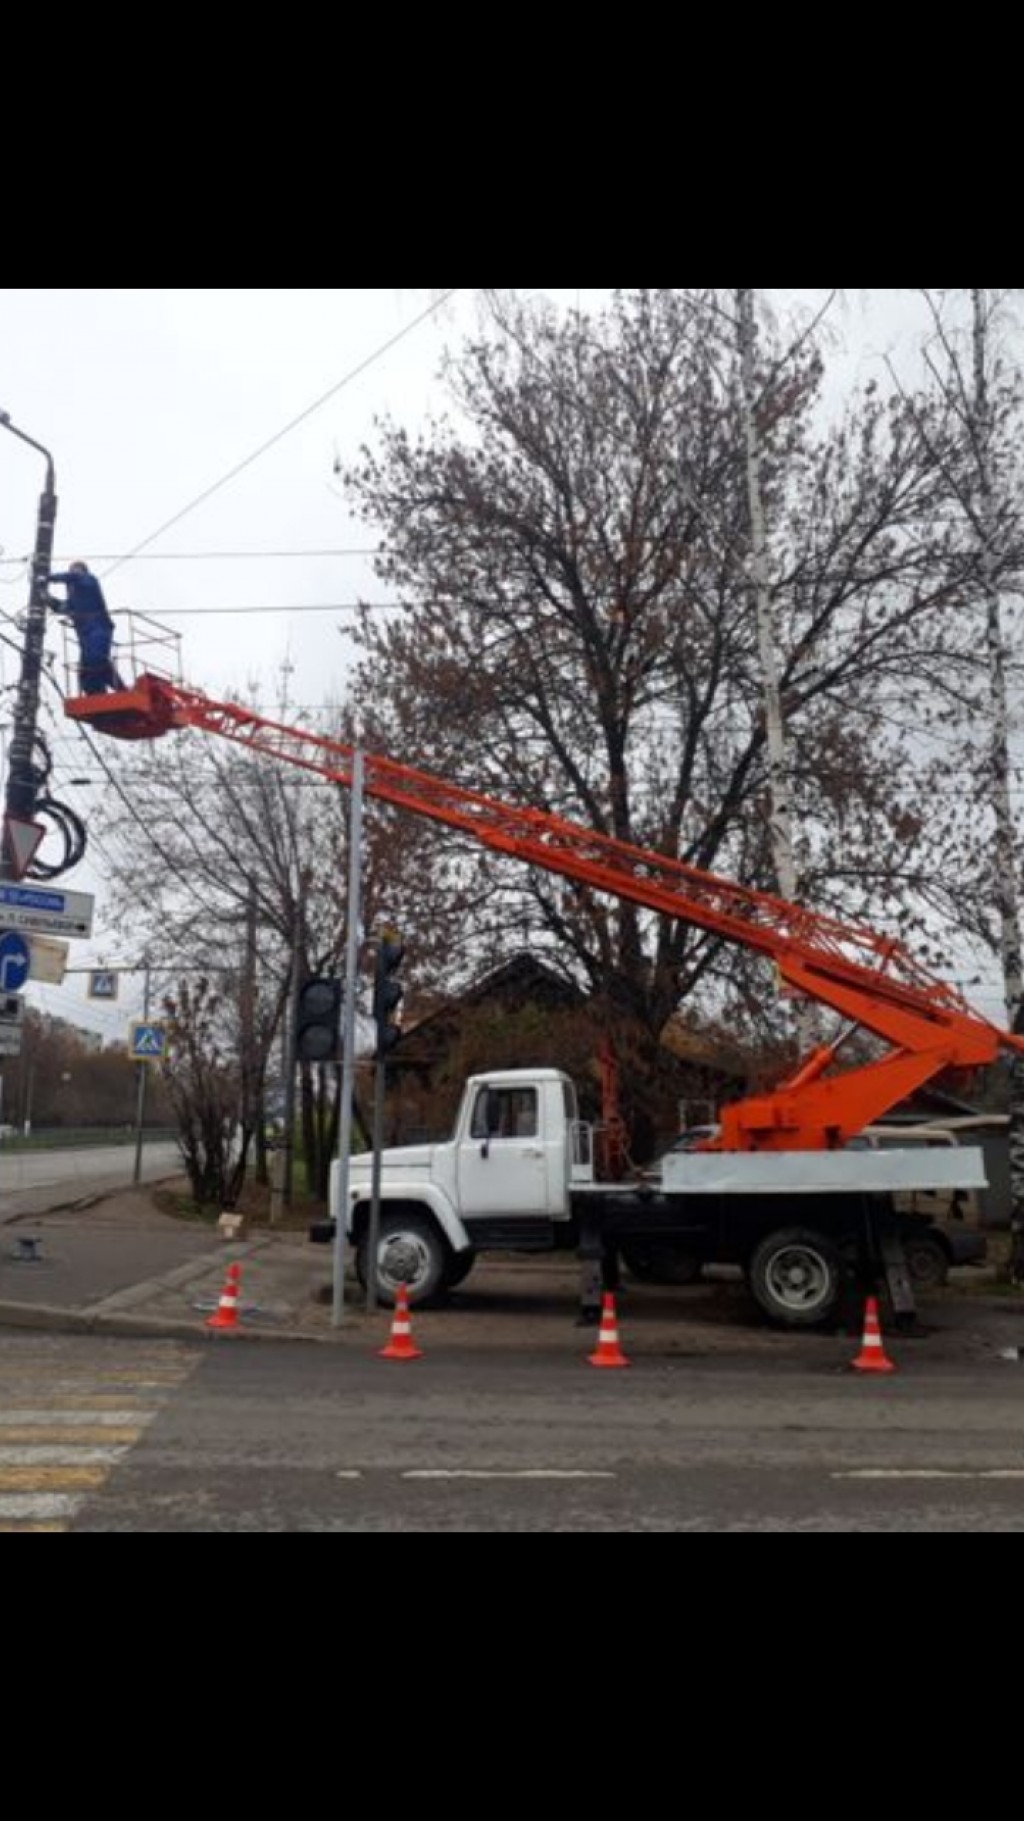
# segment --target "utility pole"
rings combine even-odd
[[[342,1040],[342,1087],[338,1131],[338,1154],[339,1176],[336,1216],[332,1321],[338,1327],[343,1320],[346,1223],[349,1198],[349,1183],[355,1066],[356,1004],[361,925],[362,835],[364,788],[364,757],[361,747],[356,747],[352,769],[345,986]],[[370,1271],[374,1273],[375,1263],[371,1256]]]
[[[296,1101],[297,1041],[304,930],[304,897],[307,881],[301,871],[297,875],[297,893],[293,909],[291,969],[287,1024],[283,1039],[283,1059],[285,1071],[284,1090],[285,1094],[284,1123],[285,1168],[282,1194],[284,1207],[290,1208],[293,1202]]]
[[[372,1312],[377,1308],[378,1282],[378,1256],[380,1239],[382,1159],[387,1060],[390,1051],[401,1035],[395,1016],[403,996],[403,986],[394,976],[404,957],[404,947],[395,929],[384,926],[376,938],[374,1001],[373,1009],[376,1032],[376,1058],[372,1142],[371,1199],[367,1245],[366,1308]]]
[[[13,424],[9,414],[0,410],[0,426],[42,454],[46,463],[46,477],[39,505],[20,682],[14,712],[5,801],[6,818],[3,847],[0,857],[0,878],[11,880],[22,876],[11,845],[13,824],[32,824],[39,790],[35,759],[36,729],[45,636],[48,579],[51,569],[57,501],[53,458],[47,449]]]
[[[137,1065],[138,1071],[138,1080],[135,1159],[133,1177],[134,1186],[140,1185],[142,1172],[143,1133],[149,1064],[140,1060]],[[143,1021],[148,1022],[150,1014],[151,1000],[151,968],[148,958],[144,962],[144,994]]]

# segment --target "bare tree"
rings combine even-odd
[[[771,887],[769,747],[761,651],[746,565],[750,508],[742,414],[722,346],[723,298],[712,292],[619,294],[604,317],[584,319],[496,298],[491,327],[450,360],[447,374],[466,429],[438,423],[417,442],[387,424],[345,480],[358,507],[384,534],[380,573],[408,606],[385,627],[367,612],[360,633],[366,656],[357,694],[372,701],[385,748],[499,796],[564,812],[602,831]],[[944,465],[954,459],[961,430],[943,395],[856,398],[836,428],[816,428],[822,359],[805,343],[782,366],[766,347],[757,377],[762,497],[771,522],[777,682],[802,849],[797,869],[810,899],[885,922],[939,952],[942,913],[968,919],[978,907],[947,866],[960,831],[923,813],[944,752],[920,747],[913,716],[967,716],[976,653],[957,614],[978,574],[977,557],[949,525]],[[524,939],[545,947],[621,1016],[628,1012],[654,1036],[681,997],[699,992],[707,1010],[779,1026],[771,985],[744,955],[724,955],[707,935],[543,875],[529,876],[435,834],[443,877],[435,876],[434,902],[457,880],[468,932],[460,954],[497,959]]]

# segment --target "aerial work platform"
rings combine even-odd
[[[113,738],[131,741],[155,740],[181,724],[172,694],[160,686],[180,681],[180,636],[146,615],[131,611],[113,615],[117,632],[112,658],[118,676],[131,679],[123,689],[84,695],[79,692],[79,665],[70,652],[67,630],[65,636],[65,664],[69,685],[64,704],[65,716]]]
[[[158,738],[180,725],[171,699],[160,692],[160,679],[144,673],[129,687],[123,690],[65,698],[64,711],[69,719],[82,723],[107,736],[129,741],[152,740]]]

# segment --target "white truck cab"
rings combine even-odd
[[[575,1088],[569,1076],[555,1069],[493,1071],[467,1080],[452,1138],[444,1142],[386,1149],[381,1157],[381,1237],[377,1279],[386,1297],[404,1280],[417,1302],[463,1280],[480,1248],[551,1249],[557,1242],[556,1228],[570,1226],[572,1188],[593,1182],[592,1129],[579,1120]],[[349,1206],[344,1212],[346,1230],[355,1247],[360,1278],[365,1281],[365,1253],[370,1210],[372,1155],[360,1153],[349,1160]],[[336,1162],[331,1171],[330,1212],[337,1221],[340,1168]]]

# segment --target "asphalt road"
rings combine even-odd
[[[41,1212],[54,1205],[66,1189],[68,1200],[130,1185],[133,1179],[135,1152],[134,1144],[63,1150],[4,1153],[0,1147],[0,1224],[12,1217]],[[143,1151],[143,1181],[153,1181],[181,1171],[180,1154],[173,1143],[145,1144]]]
[[[756,1359],[724,1365],[683,1358],[632,1372],[596,1372],[578,1358],[526,1357],[517,1361],[470,1346],[439,1351],[411,1365],[388,1364],[367,1353],[300,1343],[265,1348],[212,1340],[200,1343],[0,1332],[0,1525],[94,1531],[358,1532],[1024,1531],[1024,1368],[992,1360],[956,1370],[923,1366],[885,1380]]]

